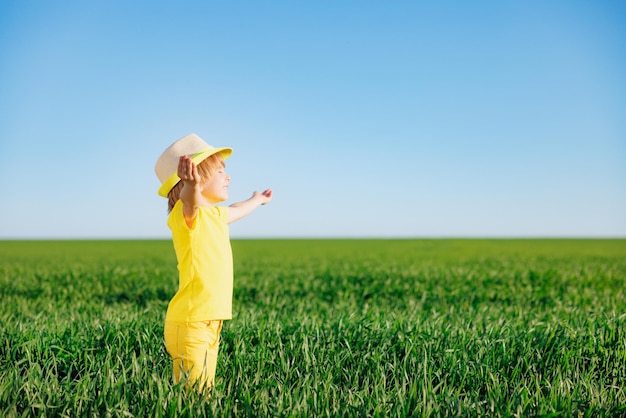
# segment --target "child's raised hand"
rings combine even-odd
[[[193,162],[190,157],[184,155],[180,157],[179,162],[177,173],[178,177],[184,182],[200,183],[201,179],[196,166]]]
[[[273,193],[271,189],[267,189],[260,193],[255,191],[252,196],[259,198],[261,202],[262,206],[270,202],[272,198]]]

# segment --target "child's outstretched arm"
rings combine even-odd
[[[180,156],[177,173],[183,183],[183,187],[180,193],[180,199],[183,204],[183,213],[186,223],[191,228],[198,213],[198,208],[202,199],[201,188],[201,178],[195,165],[188,156]]]
[[[240,219],[246,216],[262,205],[264,205],[270,202],[272,198],[272,189],[268,189],[260,193],[256,191],[253,193],[252,197],[247,200],[230,205],[229,210],[228,223],[231,223]]]

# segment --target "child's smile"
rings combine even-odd
[[[223,168],[220,168],[213,173],[210,178],[204,181],[202,187],[202,195],[212,204],[222,202],[228,199],[228,189],[230,180],[230,176],[225,172]]]

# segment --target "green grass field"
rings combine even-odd
[[[172,383],[170,360],[164,348],[162,332],[166,307],[177,286],[176,261],[169,241],[70,241],[0,242],[0,416],[139,416],[386,416],[626,416],[626,240],[233,240],[235,267],[234,319],[224,324],[216,388],[209,400]]]

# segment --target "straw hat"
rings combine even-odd
[[[170,191],[180,180],[177,174],[179,161],[179,158],[184,155],[188,155],[196,165],[213,154],[220,153],[223,159],[227,158],[232,154],[232,149],[226,147],[216,148],[206,143],[198,136],[194,132],[175,142],[164,151],[159,158],[155,166],[155,171],[157,176],[162,184],[157,193],[163,197],[167,197]]]

